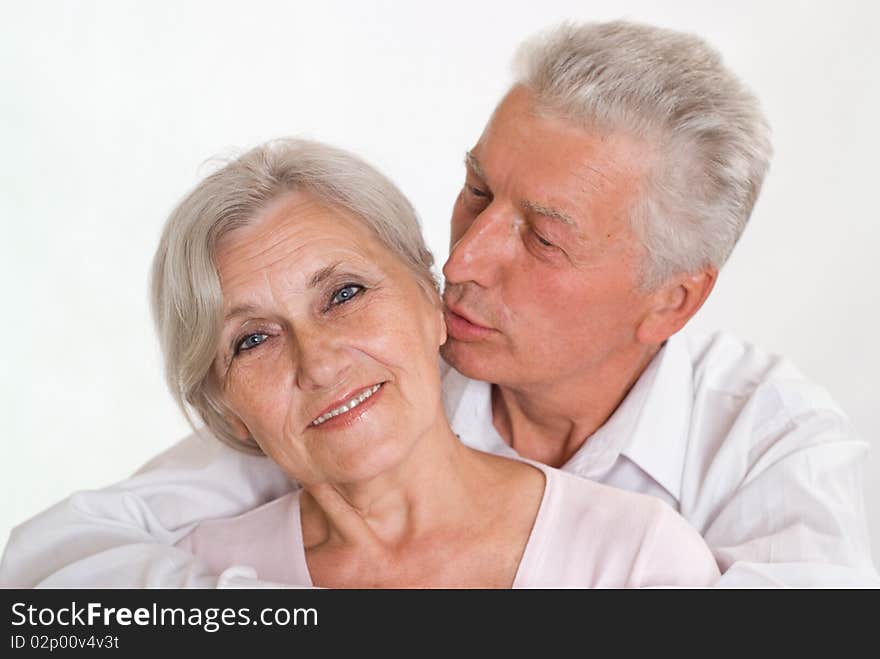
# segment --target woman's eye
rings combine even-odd
[[[346,303],[355,297],[364,290],[363,286],[356,284],[347,284],[335,291],[331,299],[331,305],[338,305]]]
[[[268,334],[258,333],[250,334],[242,338],[236,345],[236,355],[240,352],[249,350],[263,343],[268,338]]]

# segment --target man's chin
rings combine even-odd
[[[468,378],[492,382],[495,369],[491,367],[492,361],[491,356],[486,353],[485,349],[472,343],[466,343],[449,337],[440,349],[441,357],[457,371]]]

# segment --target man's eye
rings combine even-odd
[[[249,350],[263,343],[268,338],[268,334],[258,333],[254,333],[246,336],[237,342],[235,353],[237,354],[240,352]]]
[[[489,197],[487,192],[477,187],[471,185],[465,184],[465,189],[472,195],[479,198],[484,199]]]
[[[331,299],[331,305],[338,305],[346,303],[355,297],[363,291],[364,287],[358,284],[347,284],[335,291]]]
[[[555,245],[543,237],[538,233],[532,229],[532,234],[539,244],[545,247],[555,247]]]

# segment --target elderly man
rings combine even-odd
[[[466,154],[466,178],[452,215],[452,250],[445,266],[448,339],[442,354],[450,367],[444,375],[445,402],[452,426],[465,442],[485,450],[537,460],[607,484],[656,496],[673,506],[705,537],[723,573],[721,585],[856,585],[874,583],[859,473],[866,450],[828,395],[787,364],[724,335],[690,340],[676,334],[701,307],[748,220],[770,160],[769,131],[755,100],[701,40],[670,31],[620,22],[558,28],[527,43],[519,54],[517,82],[499,104],[476,145]],[[0,573],[3,583],[44,584],[224,585],[242,578],[235,570],[218,578],[173,544],[199,520],[237,514],[282,493],[290,486],[273,464],[191,436],[149,464],[130,480],[102,491],[77,494],[13,531]]]

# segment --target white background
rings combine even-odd
[[[449,211],[461,182],[463,152],[474,142],[509,80],[509,61],[517,43],[537,30],[564,19],[599,20],[625,17],[698,33],[714,44],[761,98],[774,129],[776,158],[751,223],[711,298],[692,324],[704,329],[723,328],[794,360],[809,376],[830,388],[874,450],[865,470],[875,561],[880,557],[880,453],[877,383],[880,365],[877,258],[880,236],[877,207],[880,92],[876,29],[880,13],[875,2],[666,1],[386,2],[16,2],[0,0],[0,283],[2,290],[0,381],[3,427],[1,472],[0,547],[12,526],[78,489],[97,488],[119,480],[189,431],[164,388],[147,302],[147,272],[162,224],[173,204],[207,171],[202,163],[211,156],[286,134],[325,140],[358,152],[387,172],[411,198],[423,219],[430,246],[441,264],[447,253]]]

